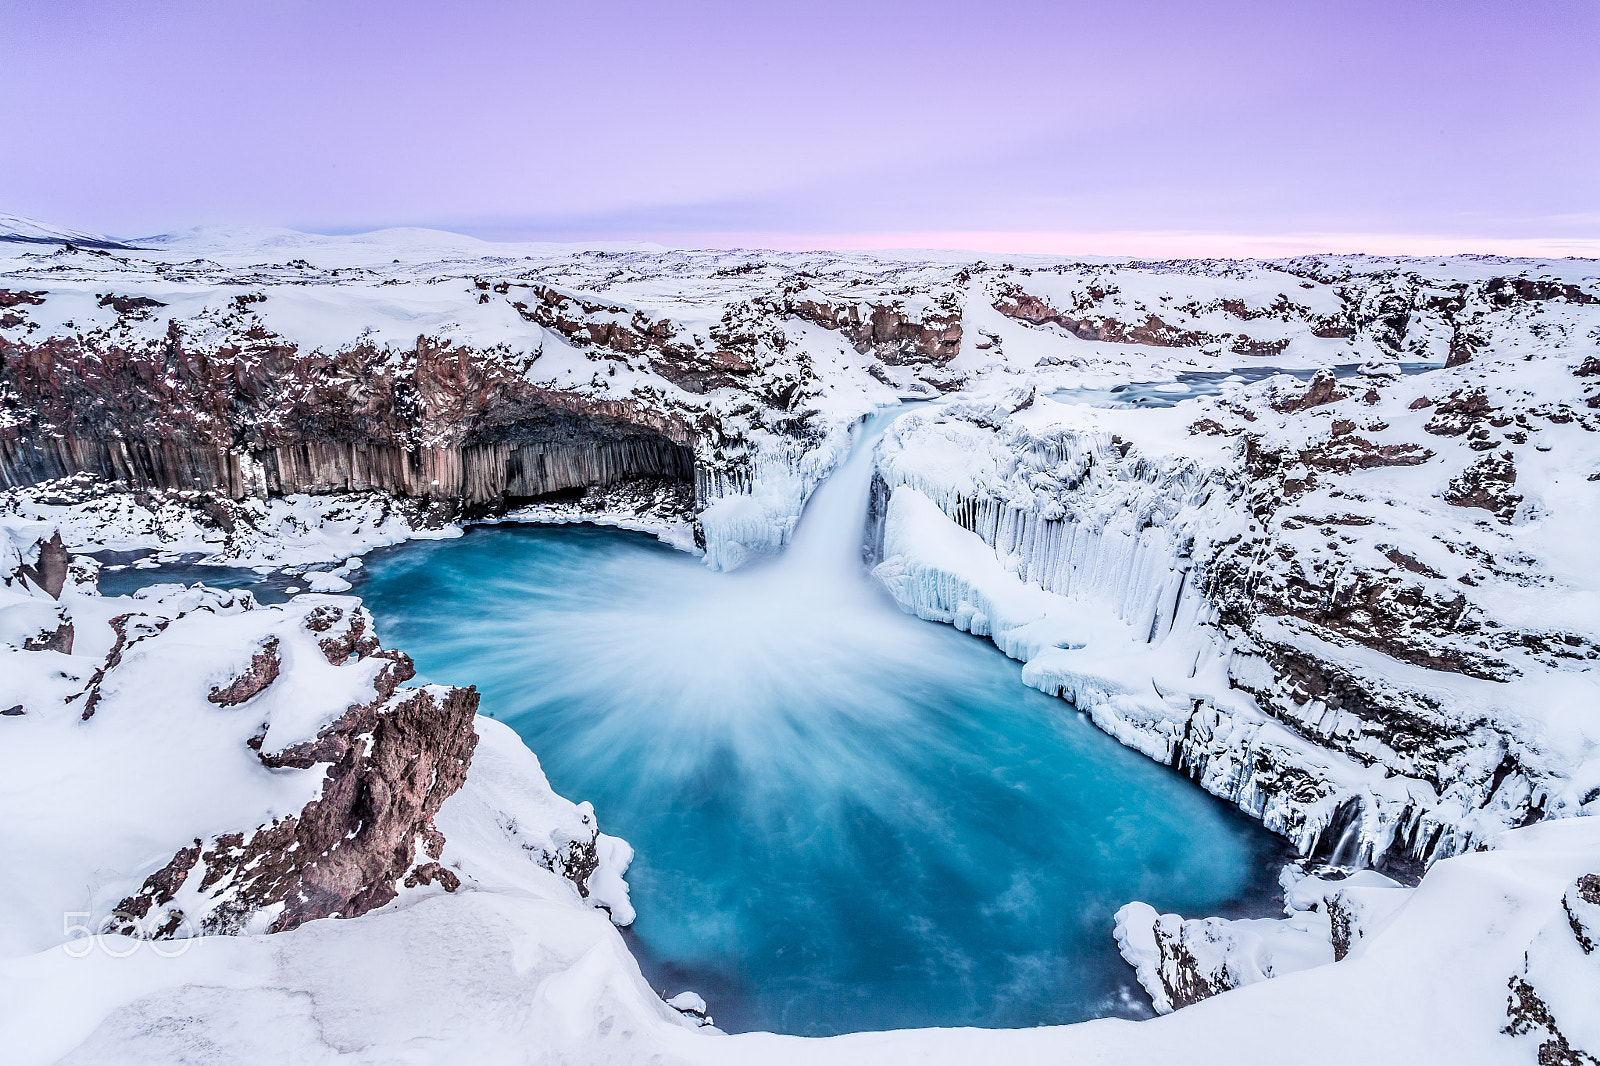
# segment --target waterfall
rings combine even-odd
[[[791,543],[774,567],[785,572],[814,578],[855,576],[862,567],[863,544],[874,468],[873,447],[890,425],[913,405],[905,404],[873,412],[852,433],[852,446],[844,461],[813,493],[805,507]]]

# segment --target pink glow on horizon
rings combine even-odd
[[[673,235],[658,239],[671,247],[760,248],[782,251],[836,250],[875,251],[934,250],[999,255],[1049,255],[1154,258],[1279,258],[1313,254],[1361,254],[1402,257],[1429,257],[1471,254],[1513,257],[1600,258],[1600,238],[1532,238],[1470,237],[1393,233],[1294,233],[1273,235],[1146,231],[1089,232],[952,230],[809,234],[774,232],[717,232]]]
[[[669,5],[639,0],[367,0],[218,3],[213,0],[0,1],[0,95],[7,103],[7,163],[0,167],[0,211],[124,238],[221,223],[337,232],[420,225],[509,240],[625,240],[811,247],[954,246],[986,252],[1159,256],[1278,255],[1315,250],[1593,254],[1600,239],[1600,4],[1593,0],[1318,0],[1302,4],[1270,0],[814,0],[801,6],[718,0]]]

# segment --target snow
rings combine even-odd
[[[92,246],[122,247],[116,241],[103,235],[82,231],[60,228],[25,217],[0,213],[0,242],[8,241],[34,243],[61,243],[70,242]]]
[[[948,295],[962,306],[964,333],[944,410],[910,413],[885,435],[876,462],[884,495],[878,576],[907,611],[984,635],[1023,663],[1026,683],[1065,697],[1123,743],[1172,764],[1310,850],[1356,799],[1358,853],[1405,830],[1442,833],[1438,860],[1413,890],[1365,874],[1290,884],[1286,919],[1229,922],[1124,908],[1119,937],[1147,985],[1161,987],[1157,934],[1203,947],[1200,968],[1243,986],[1145,1024],[1108,1021],[1024,1032],[875,1032],[820,1041],[700,1030],[701,998],[649,989],[614,924],[630,921],[626,843],[596,832],[593,809],[558,798],[514,733],[485,719],[468,781],[437,816],[461,890],[421,887],[362,919],[316,921],[284,934],[196,937],[168,958],[153,943],[101,936],[81,959],[62,917],[84,911],[89,926],[190,841],[298,811],[319,792],[319,771],[267,771],[244,743],[264,724],[269,748],[304,740],[372,688],[371,664],[328,665],[301,623],[308,611],[341,598],[362,552],[415,537],[450,537],[373,494],[244,498],[232,534],[198,518],[193,498],[21,488],[0,497],[0,707],[26,709],[0,718],[0,842],[13,874],[0,884],[0,1036],[13,1062],[516,1061],[729,1063],[1067,1061],[1534,1063],[1538,1041],[1505,1034],[1508,981],[1524,975],[1575,1045],[1600,1054],[1597,960],[1575,941],[1561,901],[1576,877],[1600,869],[1600,679],[1581,651],[1551,666],[1514,642],[1495,651],[1519,673],[1511,683],[1426,668],[1285,617],[1259,618],[1247,638],[1226,629],[1196,563],[1231,538],[1267,537],[1294,558],[1269,580],[1384,568],[1394,546],[1419,565],[1417,589],[1466,597],[1472,629],[1433,635],[1453,647],[1491,632],[1600,639],[1600,587],[1591,544],[1600,444],[1588,424],[1529,413],[1563,403],[1583,415],[1575,366],[1595,351],[1595,312],[1564,297],[1499,305],[1480,283],[1508,276],[1596,289],[1593,261],[1323,257],[1240,263],[1017,257],[1000,267],[953,255],[662,251],[648,246],[495,245],[427,230],[327,237],[282,231],[202,230],[107,254],[30,243],[96,238],[0,217],[0,269],[8,288],[49,290],[6,340],[66,335],[155,345],[175,318],[195,345],[222,344],[251,327],[325,353],[365,340],[402,365],[419,335],[476,347],[540,384],[594,399],[627,399],[710,428],[695,441],[697,518],[708,565],[727,570],[788,545],[807,501],[846,456],[850,427],[871,410],[933,389],[915,368],[885,365],[809,321],[756,319],[784,340],[761,349],[758,381],[796,385],[791,410],[766,407],[733,388],[691,395],[637,359],[595,359],[476,283],[550,284],[606,305],[594,320],[668,319],[686,344],[780,289],[860,305],[895,300],[915,312]],[[165,586],[113,600],[72,583],[57,603],[15,574],[55,526],[74,550],[149,550],[253,567],[304,567],[309,594],[274,609],[226,592]],[[1481,386],[1496,405],[1526,415],[1526,439],[1493,444],[1515,454],[1520,505],[1505,522],[1440,495],[1481,454],[1466,437],[1432,434],[1414,400]],[[1309,450],[1333,442],[1339,418],[1376,446],[1422,444],[1435,454],[1421,465],[1355,469],[1309,485],[1309,459],[1283,472],[1308,488],[1261,530],[1240,493],[1246,433],[1262,448]],[[1300,651],[1397,707],[1433,703],[1456,748],[1445,763],[1371,732],[1349,708],[1287,701],[1265,645]],[[1270,401],[1298,384],[1279,378],[1192,397],[1177,375],[1259,365],[1246,340],[1287,370],[1352,364],[1384,394],[1287,412]],[[1173,346],[1094,340],[999,310],[1019,290],[1075,321],[1161,324],[1194,342]],[[243,706],[223,711],[205,699],[275,637],[285,666],[279,681]],[[695,531],[682,521],[548,504],[509,519],[608,521],[690,548]],[[1146,381],[1179,402],[1167,409],[1104,409],[1052,401],[1050,394]],[[1443,364],[1458,339],[1436,306],[1459,297],[1470,305],[1478,353],[1466,365],[1396,380],[1399,359]],[[130,640],[90,720],[80,714],[124,614]],[[552,866],[587,840],[600,860],[586,898]],[[98,304],[107,289],[162,300],[159,316],[125,318]],[[1353,922],[1349,956],[1331,963],[1333,908]],[[73,652],[23,650],[70,618]],[[268,297],[235,322],[228,307],[241,291]],[[1506,833],[1536,800],[1545,822]]]
[[[1586,542],[1575,528],[1595,490],[1570,472],[1600,468],[1595,436],[1573,424],[1529,425],[1529,443],[1561,437],[1560,463],[1531,448],[1519,454],[1517,491],[1561,504],[1504,525],[1475,519],[1438,499],[1441,484],[1474,459],[1467,440],[1424,431],[1432,411],[1408,402],[1423,390],[1439,397],[1486,378],[1508,396],[1562,396],[1574,356],[1559,346],[1545,356],[1479,357],[1478,365],[1412,376],[1374,404],[1357,395],[1301,414],[1279,414],[1265,400],[1299,384],[1272,378],[1232,395],[1152,410],[1088,408],[1039,398],[1015,414],[970,403],[904,419],[884,438],[879,476],[890,495],[879,576],[909,611],[991,636],[1006,653],[1026,662],[1025,681],[1074,700],[1102,728],[1161,762],[1179,763],[1207,789],[1232,800],[1310,852],[1342,806],[1355,799],[1362,810],[1358,851],[1380,849],[1413,824],[1447,853],[1466,848],[1521,820],[1530,802],[1546,816],[1579,814],[1600,784],[1600,729],[1589,710],[1600,703],[1600,679],[1592,669],[1515,656],[1514,644],[1495,647],[1520,676],[1517,684],[1422,667],[1349,640],[1335,640],[1293,616],[1256,618],[1246,639],[1218,624],[1204,567],[1220,546],[1261,536],[1242,493],[1244,457],[1237,436],[1191,432],[1199,418],[1227,419],[1260,435],[1265,446],[1303,449],[1328,440],[1333,419],[1358,419],[1376,446],[1424,441],[1437,457],[1419,466],[1380,466],[1326,478],[1274,519],[1273,535],[1319,566],[1337,528],[1343,540],[1329,565],[1394,570],[1389,552],[1398,544],[1438,572],[1425,578],[1442,598],[1461,597],[1464,585],[1488,630],[1518,628],[1594,641],[1600,621]],[[1371,723],[1313,700],[1278,703],[1269,719],[1250,696],[1280,689],[1259,646],[1295,647],[1349,676],[1363,691],[1412,706],[1462,736],[1449,768],[1399,750]],[[1488,785],[1509,746],[1528,776]],[[1303,464],[1285,477],[1310,479]]]
[[[8,853],[28,876],[7,880],[4,975],[14,993],[0,1027],[14,1062],[332,1061],[351,1046],[380,1061],[444,1053],[513,1062],[527,1050],[570,1062],[958,1062],[997,1057],[1020,1063],[1073,1059],[1280,1062],[1287,1046],[1308,1063],[1400,1054],[1420,1062],[1532,1062],[1532,1046],[1503,1035],[1506,979],[1528,966],[1580,1040],[1588,1033],[1581,990],[1595,988],[1591,966],[1559,940],[1560,897],[1571,880],[1600,861],[1600,821],[1572,818],[1503,835],[1492,849],[1438,862],[1415,891],[1375,883],[1363,889],[1405,897],[1362,922],[1363,933],[1344,961],[1327,965],[1307,935],[1312,918],[1284,928],[1261,922],[1221,930],[1235,961],[1274,976],[1150,1023],[1101,1022],[1020,1032],[910,1031],[817,1040],[695,1031],[699,997],[675,996],[671,1006],[645,984],[615,929],[589,903],[628,918],[621,879],[627,846],[600,836],[601,875],[587,904],[569,881],[534,860],[591,831],[593,811],[553,796],[534,758],[506,725],[479,718],[480,743],[467,784],[439,812],[446,862],[464,876],[457,894],[424,888],[361,920],[313,922],[285,934],[207,937],[165,946],[108,935],[88,943],[58,926],[63,911],[85,908],[87,921],[183,842],[201,809],[218,827],[303,803],[315,787],[284,796],[244,786],[257,772],[217,756],[243,748],[239,714],[170,698],[173,679],[195,694],[242,667],[266,632],[297,645],[291,622],[309,609],[348,598],[306,596],[283,608],[253,608],[208,590],[167,587],[109,601],[75,589],[65,595],[84,642],[76,657],[30,652],[43,670],[7,670],[5,678],[58,676],[66,660],[103,654],[111,639],[91,622],[134,604],[154,619],[184,611],[152,640],[173,641],[172,657],[127,653],[131,682],[108,695],[91,721],[39,713],[38,697],[25,694],[29,714],[3,721],[13,742],[4,747]],[[1011,582],[981,540],[949,523],[906,521],[937,508],[914,489],[897,489],[886,540],[897,545],[922,534],[972,582],[998,591],[957,608],[1028,643],[1066,633],[1038,613],[1060,597]],[[18,544],[47,530],[8,522],[8,542]],[[160,664],[165,687],[145,688],[138,671]],[[365,684],[354,676],[326,705],[336,706]],[[302,674],[309,659],[285,655],[285,678]],[[75,774],[60,776],[65,751],[76,751]],[[259,705],[275,725],[290,708]],[[1310,893],[1303,881],[1290,892],[1303,903]],[[277,789],[296,776],[266,775]]]
[[[309,739],[349,705],[370,701],[381,658],[331,664],[305,621],[320,610],[359,611],[359,600],[310,594],[278,607],[261,607],[247,595],[173,585],[151,587],[132,597],[105,597],[70,583],[59,602],[77,630],[73,655],[3,646],[0,703],[22,710],[5,718],[0,755],[0,841],[19,874],[0,884],[0,972],[10,992],[0,1025],[11,1063],[52,1062],[64,1055],[159,1061],[179,1052],[146,1025],[166,996],[218,1026],[202,1045],[213,1055],[283,1055],[284,1042],[307,1041],[305,1062],[332,1056],[342,1037],[403,1019],[410,1032],[449,1033],[462,1048],[481,1038],[503,1051],[559,1025],[581,1046],[613,1025],[598,1016],[585,1028],[583,1006],[604,1004],[628,1025],[676,1025],[682,1017],[644,984],[613,924],[633,920],[623,875],[632,853],[624,841],[595,832],[594,811],[555,796],[530,752],[506,725],[479,718],[480,739],[467,784],[446,802],[435,822],[448,838],[442,861],[458,872],[464,887],[446,900],[437,886],[406,891],[392,907],[358,921],[311,922],[305,934],[210,936],[158,943],[99,933],[113,906],[192,839],[245,829],[298,811],[319,795],[324,768],[269,770],[246,741],[266,724],[259,746],[269,751]],[[53,601],[16,574],[51,527],[0,519],[10,563],[0,588],[0,610]],[[283,664],[275,681],[243,704],[219,708],[205,694],[237,677],[269,641]],[[557,867],[567,849],[593,840],[599,862],[587,901]],[[526,1016],[521,1037],[486,1022],[530,995],[542,1005]],[[116,642],[112,618],[128,637],[114,666],[102,662]],[[84,684],[101,692],[90,718],[82,718]],[[306,1024],[310,989],[315,988],[315,1027]],[[166,1031],[192,1050],[192,1036]]]
[[[138,496],[110,491],[89,479],[73,479],[77,484],[52,483],[0,493],[0,513],[54,525],[74,552],[158,550],[167,556],[198,555],[197,563],[245,567],[272,567],[339,562],[378,548],[416,539],[448,539],[462,535],[462,528],[451,523],[433,529],[416,522],[410,512],[375,494],[339,493],[244,499],[233,504],[237,524],[232,531],[223,530],[195,505],[197,494],[159,493]]]
[[[1129,903],[1117,912],[1115,934],[1120,949],[1162,1015],[1185,1004],[1173,1002],[1171,990],[1197,978],[1218,992],[1334,962],[1345,955],[1351,945],[1379,932],[1414,892],[1376,871],[1364,870],[1332,878],[1318,877],[1292,865],[1284,869],[1286,918],[1184,919],[1176,914],[1159,914],[1146,903]],[[1336,914],[1345,943],[1336,946],[1333,925]]]

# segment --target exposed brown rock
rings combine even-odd
[[[98,306],[103,307],[110,307],[120,314],[128,314],[132,312],[143,312],[153,308],[167,306],[164,302],[147,297],[106,294],[99,297]]]
[[[1386,558],[1393,563],[1411,572],[1435,579],[1441,579],[1442,575],[1419,561],[1412,556],[1396,548],[1390,548],[1384,553]]]
[[[340,666],[353,654],[363,657],[376,653],[379,646],[375,636],[368,632],[366,611],[359,609],[350,610],[337,605],[322,605],[309,612],[305,625],[309,631],[319,633],[328,631],[341,621],[345,622],[344,628],[318,642],[329,664]]]
[[[1423,464],[1435,454],[1427,448],[1408,443],[1381,445],[1353,433],[1346,433],[1331,438],[1326,444],[1299,452],[1299,459],[1312,469],[1335,473],[1347,473],[1352,470],[1388,466],[1413,466]]]
[[[75,631],[72,621],[63,615],[58,626],[52,630],[43,631],[32,637],[24,640],[23,649],[29,651],[52,651],[71,655],[75,640]]]
[[[1058,326],[1080,339],[1168,347],[1193,347],[1215,340],[1212,335],[1193,331],[1185,331],[1169,325],[1154,314],[1148,314],[1142,323],[1128,324],[1110,316],[1088,316],[1076,318],[1058,311],[1043,300],[1019,289],[1014,289],[993,302],[993,308],[1001,313],[1035,326],[1050,324]],[[1246,343],[1248,339],[1241,336],[1239,343]],[[1274,351],[1282,351],[1281,343]]]
[[[631,401],[600,400],[538,388],[525,378],[526,365],[477,350],[419,338],[402,371],[390,354],[362,342],[331,354],[305,352],[270,335],[213,350],[193,346],[175,320],[162,343],[141,349],[60,336],[29,344],[0,337],[0,398],[7,399],[11,421],[0,420],[0,486],[28,484],[85,471],[141,488],[201,490],[236,499],[268,492],[384,490],[408,497],[478,503],[510,496],[525,497],[644,475],[692,478],[691,428],[679,419]],[[211,518],[226,526],[223,511]]]
[[[0,308],[10,308],[22,305],[42,305],[47,295],[47,291],[12,290],[0,288]]]
[[[236,706],[249,700],[269,686],[279,675],[281,663],[278,651],[279,641],[275,638],[270,638],[253,657],[249,666],[245,671],[226,686],[213,687],[208,696],[209,702],[226,707]]]
[[[1559,299],[1578,304],[1600,303],[1600,297],[1586,292],[1575,284],[1540,279],[1500,277],[1492,279],[1486,284],[1484,291],[1494,303],[1500,306],[1509,306],[1519,301],[1542,302]]]
[[[34,565],[24,565],[19,569],[31,582],[53,598],[59,599],[70,568],[71,556],[57,530],[49,540],[40,542],[38,560]]]
[[[871,353],[890,365],[925,361],[941,366],[950,362],[959,352],[963,331],[960,311],[914,319],[898,304],[868,303],[864,315],[860,304],[836,303],[814,300],[790,300],[783,309],[794,316],[845,334],[860,354]]]
[[[438,701],[430,690],[418,690],[392,706],[382,699],[351,710],[319,734],[314,743],[318,763],[328,764],[321,796],[297,814],[244,833],[225,834],[204,845],[184,849],[117,908],[129,930],[157,937],[172,937],[187,923],[191,930],[222,934],[242,930],[268,908],[280,907],[262,932],[283,931],[322,917],[354,917],[392,901],[400,884],[438,883],[451,890],[459,881],[437,863],[444,840],[431,823],[442,802],[462,784],[477,740],[472,723],[478,701],[477,690],[455,688]],[[197,863],[203,871],[198,882],[199,913],[184,913],[172,904]]]
[[[1434,415],[1424,427],[1425,431],[1439,436],[1457,436],[1468,433],[1475,425],[1490,418],[1495,409],[1482,389],[1476,390],[1456,390],[1436,405]]]
[[[1159,920],[1152,930],[1159,955],[1158,970],[1173,1011],[1196,1003],[1230,989],[1231,985],[1208,974],[1180,935],[1172,935]]]
[[[1517,479],[1515,464],[1508,454],[1486,456],[1470,466],[1450,482],[1443,495],[1444,500],[1456,506],[1478,508],[1489,511],[1504,522],[1509,520],[1522,500],[1521,496],[1510,491]]]
[[[1600,874],[1591,873],[1581,876],[1564,895],[1562,905],[1575,938],[1585,954],[1593,954],[1600,949]]]
[[[1350,391],[1340,389],[1334,374],[1330,369],[1324,368],[1317,371],[1304,392],[1282,398],[1273,404],[1275,409],[1286,413],[1307,410],[1343,399],[1350,395]]]
[[[1547,1004],[1528,981],[1520,975],[1512,977],[1509,983],[1510,992],[1506,1012],[1509,1020],[1502,1032],[1514,1036],[1538,1034],[1544,1037],[1540,1044],[1537,1055],[1538,1066],[1600,1066],[1600,1060],[1579,1048],[1573,1047],[1560,1029]]]

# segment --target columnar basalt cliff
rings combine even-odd
[[[1594,1062],[1595,814],[1600,812],[1597,596],[1588,519],[1600,505],[1600,267],[1579,261],[1304,259],[1267,263],[956,263],[820,254],[553,251],[279,236],[237,247],[202,235],[142,249],[25,245],[0,251],[0,506],[0,751],[19,816],[7,820],[20,875],[0,885],[10,965],[49,996],[65,914],[142,938],[273,931],[206,945],[257,968],[234,988],[168,989],[163,967],[120,970],[132,991],[81,1057],[114,1060],[130,1032],[164,1062],[199,1028],[214,1035],[266,1014],[391,1059],[522,1025],[497,1056],[698,1060],[598,907],[626,923],[625,845],[599,834],[592,810],[557,798],[514,733],[474,714],[473,690],[413,686],[406,656],[380,648],[356,600],[311,595],[268,609],[237,593],[162,585],[119,599],[95,595],[86,548],[158,548],[253,564],[330,562],[531,498],[560,519],[607,513],[601,487],[641,513],[692,512],[709,563],[729,567],[782,546],[861,415],[901,397],[947,401],[908,416],[882,440],[873,503],[876,574],[908,610],[993,637],[1035,687],[1070,698],[1107,732],[1246,810],[1320,860],[1385,869],[1294,880],[1285,922],[1202,920],[1124,908],[1117,936],[1158,1005],[1170,1008],[1235,987],[1259,1015],[1185,1011],[1161,1026],[1070,1027],[1026,1034],[1018,1055],[1164,1062],[1212,1045],[1238,1061],[1280,1062],[1283,1045],[1249,1046],[1263,1016],[1342,1033],[1380,998],[1402,1018],[1383,1039],[1502,1039],[1544,1062]],[[776,1047],[757,1036],[710,1058],[833,1057],[973,1044],[972,1058],[990,1057],[1009,1034],[973,1031]],[[1140,382],[1167,388],[1268,363],[1297,373],[1170,407],[1090,407],[1056,400]],[[419,952],[430,981],[389,1001],[389,952]],[[1311,966],[1295,996],[1264,979]]]
[[[1481,505],[1456,490],[1484,462],[1472,436],[1416,395],[1425,388],[1461,393],[1466,371],[1444,370],[1409,380],[1374,376],[1343,388],[1325,373],[1304,386],[1283,378],[1192,409],[1079,417],[1063,408],[951,407],[936,416],[909,415],[885,440],[875,509],[886,580],[910,608],[991,633],[1006,651],[1029,662],[1029,682],[1076,699],[1102,726],[1262,818],[1312,855],[1399,866],[1464,851],[1504,828],[1585,812],[1600,796],[1600,767],[1593,758],[1594,663],[1600,660],[1600,631],[1575,587],[1582,543],[1532,533],[1537,518],[1510,504],[1492,520],[1460,517]],[[954,524],[977,535],[1020,583],[1113,611],[1146,653],[1156,683],[1141,696],[1112,668],[1028,634],[1034,606],[1009,615],[994,592],[941,568],[918,544],[887,535],[894,502],[903,491],[931,500]],[[1489,437],[1497,465],[1540,469],[1531,498],[1552,509],[1561,492],[1593,496],[1592,481],[1566,473],[1600,463],[1596,421],[1565,353],[1540,366],[1517,360],[1523,381],[1543,381],[1540,390],[1494,387],[1472,409],[1478,423],[1514,435]],[[1162,674],[1165,653],[1182,659],[1183,673]],[[1557,572],[1571,591],[1550,600]],[[1573,746],[1553,737],[1587,735]]]
[[[422,338],[401,357],[360,343],[327,358],[266,337],[256,346],[199,347],[172,319],[164,341],[139,349],[56,337],[38,344],[0,340],[10,425],[0,432],[0,481],[15,487],[86,471],[139,488],[212,490],[237,499],[247,495],[374,490],[472,505],[645,476],[692,478],[691,433],[681,420],[626,401],[600,400],[540,388],[525,381],[517,364],[469,347],[433,344]]]

